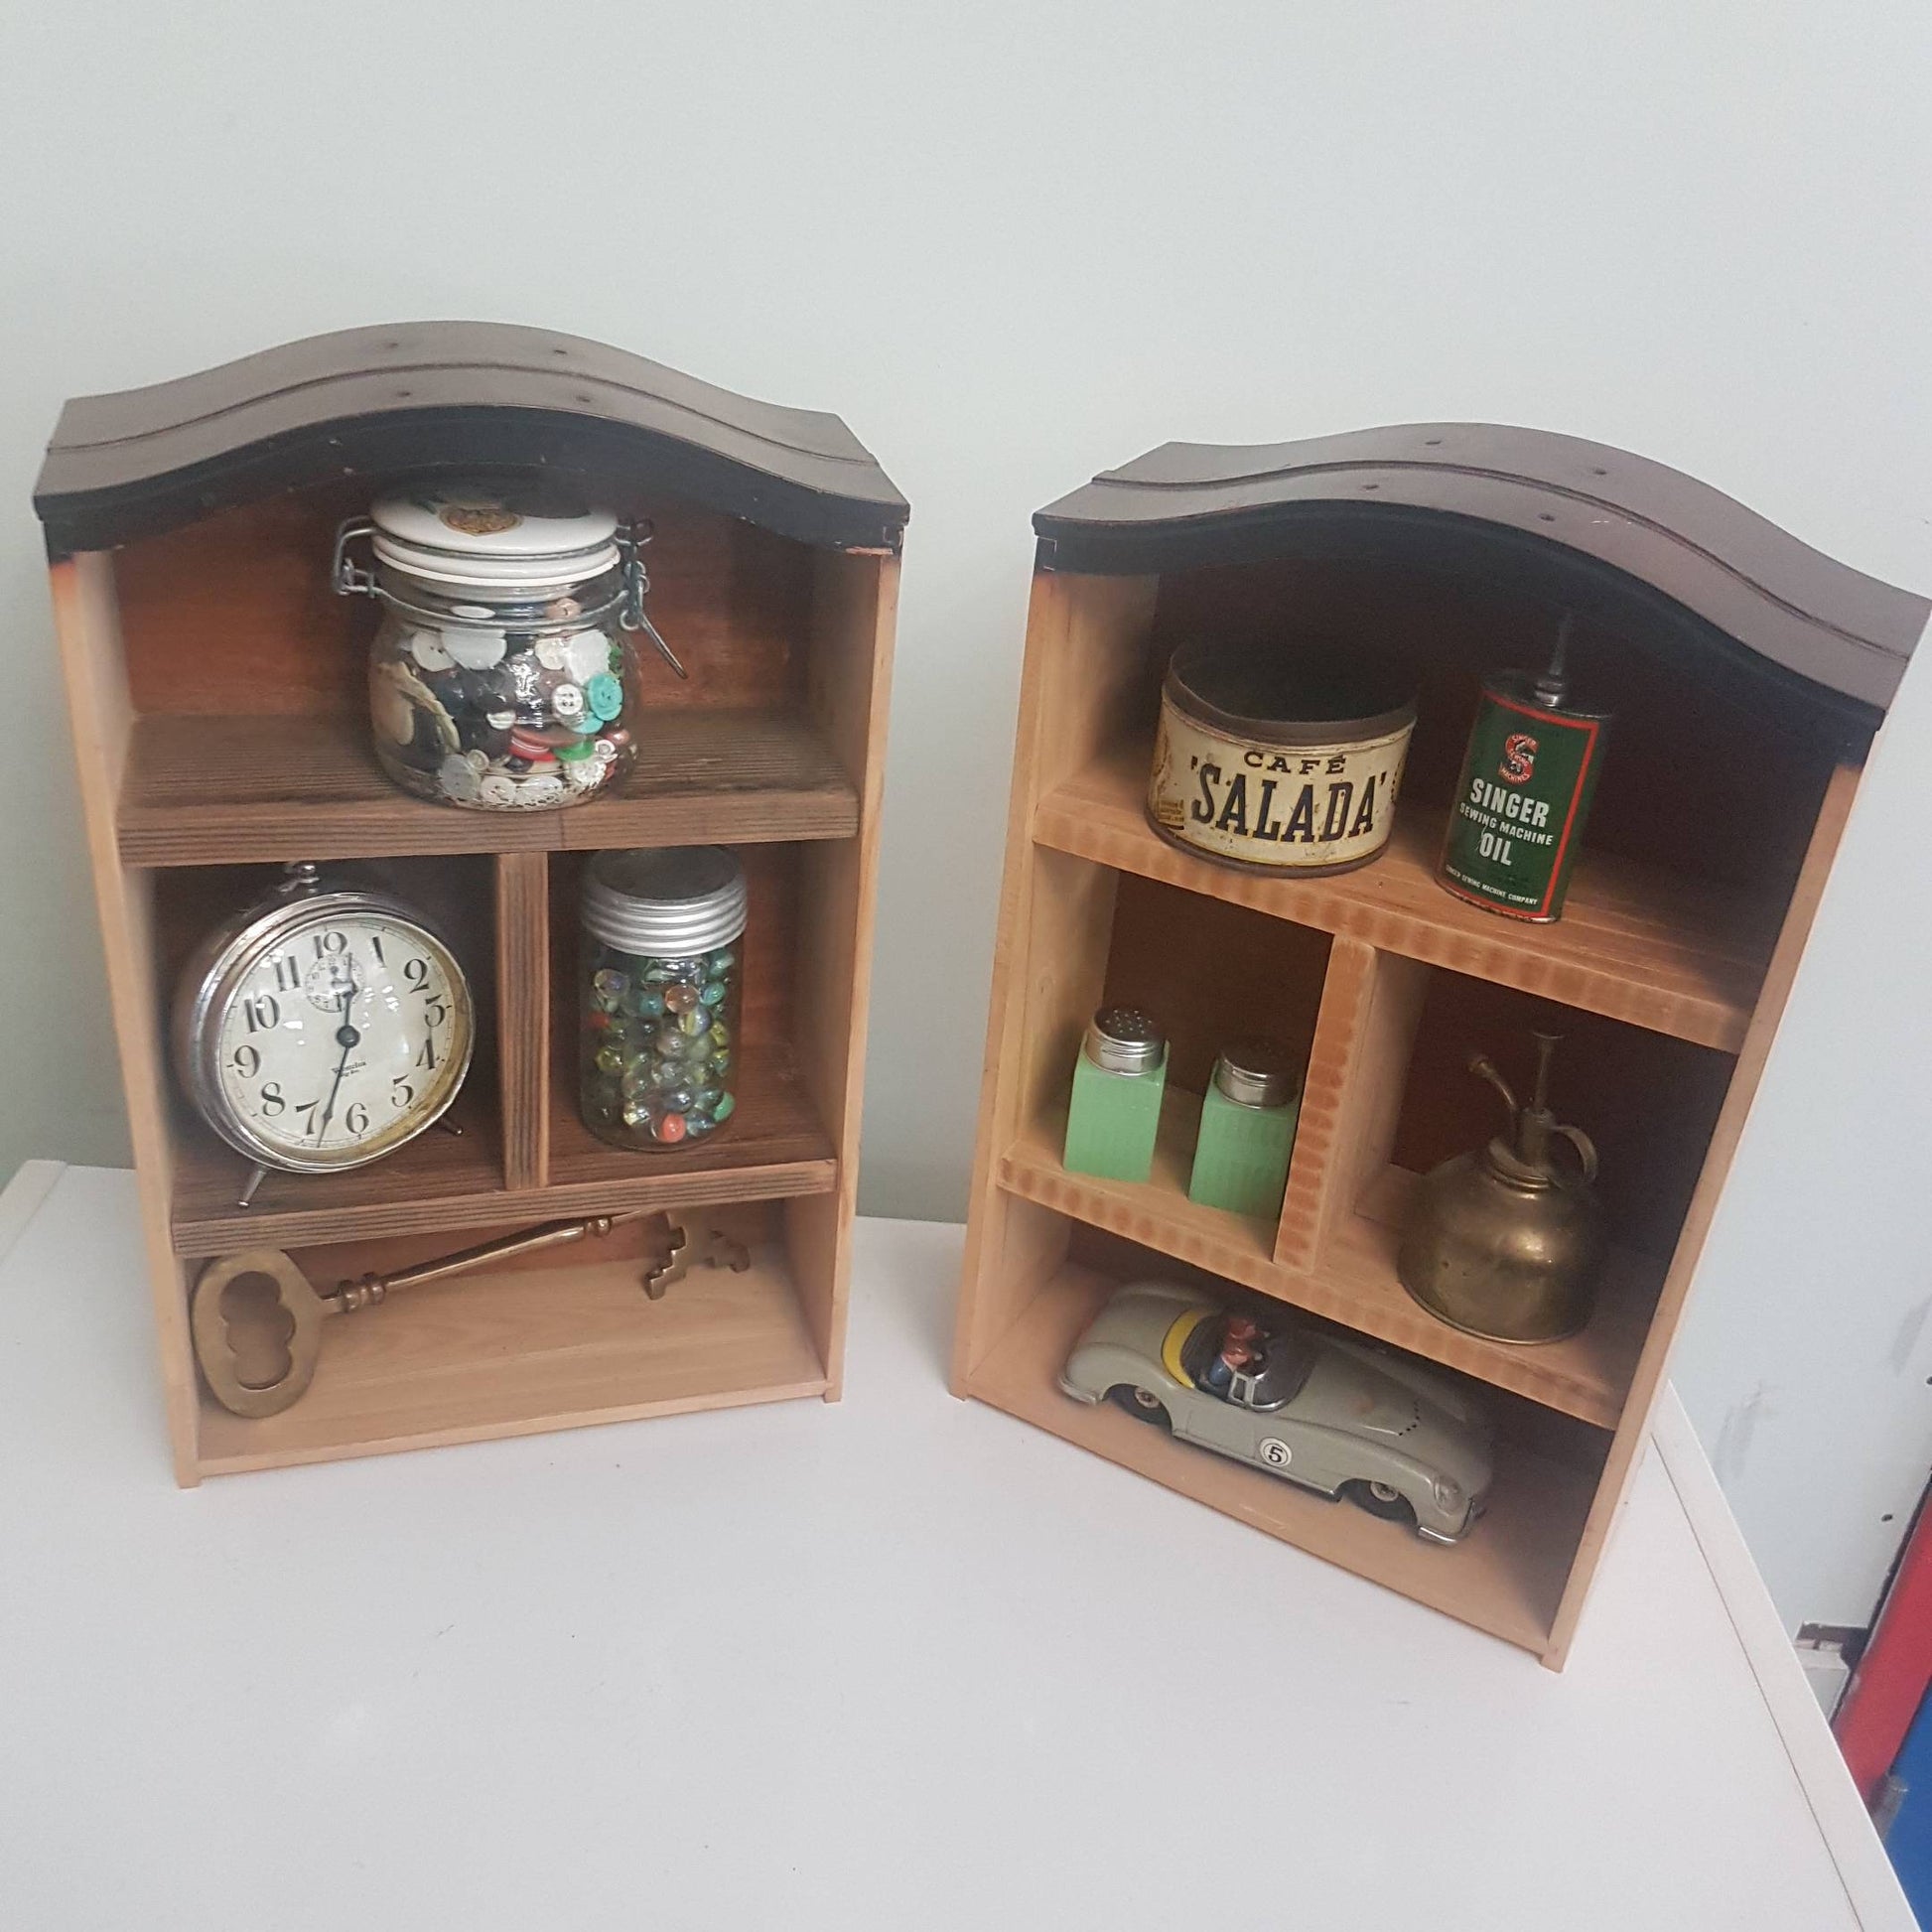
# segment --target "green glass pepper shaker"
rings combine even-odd
[[[1097,1012],[1087,1029],[1074,1071],[1063,1157],[1067,1172],[1144,1183],[1150,1176],[1167,1077],[1168,1042],[1157,1023],[1142,1012],[1127,1008],[1106,1008]]]
[[[1275,1218],[1280,1212],[1299,1118],[1302,1072],[1295,1056],[1280,1042],[1257,1038],[1229,1044],[1218,1057],[1203,1105],[1188,1192],[1193,1202],[1239,1214]]]

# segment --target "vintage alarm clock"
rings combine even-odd
[[[334,1173],[365,1165],[391,1153],[436,1123],[454,1100],[471,1065],[476,1008],[463,969],[447,943],[418,911],[389,896],[331,884],[311,864],[290,865],[284,884],[210,933],[186,966],[174,1010],[174,1046],[178,1070],[189,1095],[216,1135],[259,1167],[300,1173]]]

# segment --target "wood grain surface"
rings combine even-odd
[[[1389,848],[1366,868],[1322,879],[1272,877],[1218,865],[1173,846],[1150,829],[1143,810],[1148,764],[1144,747],[1113,752],[1043,796],[1033,817],[1034,837],[1046,847],[1436,964],[1728,1051],[1740,1045],[1774,938],[1778,907],[1746,894],[1589,853],[1579,865],[1563,920],[1551,925],[1529,925],[1469,906],[1445,892],[1434,877],[1443,829],[1433,817],[1402,811]]]
[[[599,1258],[588,1248],[569,1265],[485,1273],[423,1288],[357,1316],[331,1322],[314,1384],[296,1405],[276,1417],[248,1422],[202,1398],[199,1468],[206,1475],[820,1394],[826,1382],[780,1248],[764,1246],[745,1273],[695,1268],[659,1302],[645,1299],[636,1260]]]
[[[1461,1372],[1597,1427],[1613,1429],[1621,1413],[1664,1274],[1663,1264],[1620,1250],[1606,1271],[1596,1314],[1582,1335],[1526,1348],[1464,1334],[1430,1316],[1402,1289],[1394,1271],[1397,1232],[1414,1174],[1389,1168],[1326,1244],[1318,1261],[1286,1266],[1273,1257],[1273,1224],[1199,1205],[1186,1197],[1199,1098],[1171,1088],[1151,1181],[1142,1185],[1067,1173],[1060,1161],[1065,1117],[1055,1114],[1030,1126],[999,1166],[1001,1184],[1024,1198]]]
[[[746,1048],[740,1084],[739,1119],[697,1150],[637,1154],[615,1149],[589,1135],[571,1105],[552,1109],[549,1186],[505,1187],[494,1105],[466,1090],[450,1115],[467,1130],[460,1140],[434,1129],[379,1163],[334,1176],[268,1175],[248,1210],[233,1205],[248,1165],[197,1124],[180,1126],[172,1223],[173,1245],[179,1255],[208,1255],[237,1247],[302,1243],[463,1228],[500,1228],[565,1216],[667,1204],[766,1199],[830,1190],[838,1184],[835,1151],[780,1049]]]
[[[550,1083],[552,991],[550,985],[549,886],[547,861],[541,854],[504,853],[495,862],[494,948],[497,1025],[497,1080],[502,1116],[503,1175],[506,1188],[513,1191],[544,1186],[548,1179],[551,1107]]]
[[[474,852],[597,850],[613,847],[849,838],[857,829],[859,803],[852,783],[808,719],[795,712],[670,708],[639,715],[639,764],[614,795],[565,809],[522,813],[470,811],[410,796],[384,775],[371,753],[365,717],[150,715],[137,720],[117,816],[119,855],[130,866],[191,866],[280,859],[295,851],[316,859]]]
[[[1410,1531],[1168,1436],[1108,1404],[1086,1406],[1064,1395],[1055,1383],[1071,1346],[1117,1281],[1107,1275],[1071,1264],[1052,1278],[967,1379],[967,1393],[1198,1501],[1517,1645],[1541,1653],[1547,1643],[1590,1501],[1589,1476],[1517,1441],[1501,1455],[1489,1512],[1465,1542],[1449,1548],[1426,1545]]]

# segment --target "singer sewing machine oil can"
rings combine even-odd
[[[1560,917],[1599,773],[1610,715],[1572,707],[1562,663],[1569,633],[1566,622],[1551,668],[1543,673],[1501,672],[1484,682],[1454,798],[1440,873],[1441,882],[1455,896],[1486,909],[1528,921],[1551,922]]]

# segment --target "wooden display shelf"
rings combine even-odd
[[[246,1210],[235,1205],[249,1163],[197,1125],[183,1128],[176,1176],[172,1227],[175,1252],[190,1257],[211,1256],[242,1247],[401,1235],[425,1230],[507,1227],[540,1220],[646,1206],[781,1199],[831,1191],[837,1184],[837,1153],[783,1051],[749,1052],[739,1090],[742,1121],[696,1150],[664,1154],[624,1153],[593,1138],[572,1111],[559,1113],[547,1185],[505,1188],[494,1114],[464,1095],[452,1113],[466,1131],[460,1139],[433,1129],[383,1161],[331,1177],[269,1173]]]
[[[655,1303],[642,1296],[636,1260],[584,1260],[537,1270],[483,1274],[414,1291],[361,1315],[330,1321],[314,1383],[299,1403],[279,1416],[247,1422],[200,1398],[198,1473],[217,1474],[826,1393],[829,1377],[812,1339],[783,1250],[766,1244],[744,1274],[698,1269]]]
[[[1106,1403],[1087,1407],[1061,1393],[1056,1379],[1073,1344],[1117,1280],[1070,1264],[1052,1276],[991,1352],[967,1377],[965,1392],[1196,1500],[1510,1642],[1538,1651],[1549,1643],[1565,1583],[1583,1534],[1593,1486],[1592,1475],[1514,1444],[1503,1457],[1487,1514],[1462,1543],[1449,1547],[1428,1544],[1407,1529],[1171,1437]]]
[[[1144,1185],[1069,1173],[1060,1163],[1064,1115],[1049,1116],[1028,1129],[1000,1164],[1000,1184],[1021,1197],[1202,1269],[1597,1427],[1615,1428],[1630,1388],[1663,1279],[1663,1266],[1623,1250],[1612,1254],[1592,1320],[1579,1336],[1531,1347],[1489,1341],[1449,1327],[1418,1308],[1395,1277],[1395,1253],[1403,1204],[1417,1176],[1391,1167],[1368,1192],[1357,1212],[1342,1219],[1315,1272],[1284,1267],[1274,1258],[1275,1223],[1199,1205],[1186,1198],[1186,1185],[1199,1107],[1198,1097],[1170,1089],[1150,1181]]]
[[[650,712],[638,732],[639,763],[619,794],[566,810],[509,814],[459,810],[404,794],[381,770],[370,748],[368,722],[360,716],[146,716],[135,721],[116,821],[119,856],[126,865],[176,866],[272,861],[298,850],[316,859],[846,838],[857,832],[859,811],[856,788],[810,721],[800,713],[692,706]]]
[[[134,1153],[175,1473],[187,1485],[207,1474],[792,1396],[837,1397],[841,1386],[887,710],[904,500],[837,418],[752,403],[594,343],[496,324],[416,324],[318,338],[158,388],[69,404],[39,482],[55,608]],[[333,594],[334,533],[403,477],[428,471],[551,478],[650,534],[650,611],[690,673],[645,672],[622,718],[641,755],[621,792],[550,812],[471,812],[404,794],[374,760],[365,714],[370,607]],[[200,1123],[172,1073],[165,1028],[181,970],[205,936],[275,884],[275,867],[319,859],[345,883],[389,891],[449,934],[475,994],[478,1038],[453,1137],[433,1128],[369,1167],[332,1175],[267,1174],[245,1210],[236,1204],[249,1168]],[[733,846],[749,881],[735,1116],[714,1137],[657,1158],[605,1147],[577,1121],[573,1070],[580,852],[696,843]],[[330,1321],[317,1380],[282,1415],[243,1421],[214,1404],[197,1369],[188,1309],[206,1257],[271,1246],[331,1281],[417,1261],[550,1221],[631,1212],[621,1231],[387,1304],[364,1320]],[[660,1209],[688,1223],[752,1216],[759,1259],[743,1276],[696,1270],[652,1304],[612,1250]]]
[[[1249,450],[1168,445],[1040,511],[952,1386],[1563,1666],[1639,1449],[1692,1278],[1860,779],[1862,759],[1932,606],[1826,560],[1704,486],[1631,456],[1540,432],[1435,424]],[[1055,1378],[1080,1325],[1124,1269],[1158,1273],[1163,1257],[1474,1378],[1501,1429],[1493,1511],[1455,1550],[1435,1550],[1056,1390]],[[1359,871],[1299,880],[1220,864],[1169,844],[1143,808],[1167,665],[1183,641],[1240,639],[1286,666],[1312,648],[1403,655],[1420,694],[1392,843]],[[1496,1132],[1495,1101],[1467,1078],[1471,1054],[1490,1053],[1519,1081],[1534,1031],[1566,1032],[1552,1104],[1600,1141],[1612,1249],[1591,1323],[1573,1339],[1530,1347],[1485,1341],[1440,1323],[1402,1291],[1394,1263],[1414,1177]],[[1543,661],[1558,612],[1572,615],[1579,698],[1615,719],[1561,920],[1527,924],[1462,903],[1437,882],[1442,835],[1484,681],[1505,666]],[[1258,1033],[1309,1052],[1296,1144],[1279,1220],[1234,1217],[1187,1201],[1193,1103],[1221,1047]],[[1134,1186],[1065,1173],[1059,1161],[1068,1083],[1085,1025],[1103,1003],[1143,1007],[1168,1034],[1172,1089],[1150,1181]],[[1116,1239],[1140,1250],[1109,1275],[1083,1272]]]
[[[1445,828],[1442,814],[1404,802],[1389,847],[1376,861],[1354,872],[1308,880],[1262,876],[1190,856],[1154,833],[1144,813],[1151,751],[1139,743],[1114,749],[1041,797],[1033,817],[1034,838],[1049,848],[1336,934],[1348,934],[1388,950],[1725,1050],[1740,1047],[1774,942],[1782,906],[1736,891],[1602,855],[1589,855],[1577,871],[1562,920],[1545,926],[1516,921],[1467,905],[1444,890],[1435,876]]]

